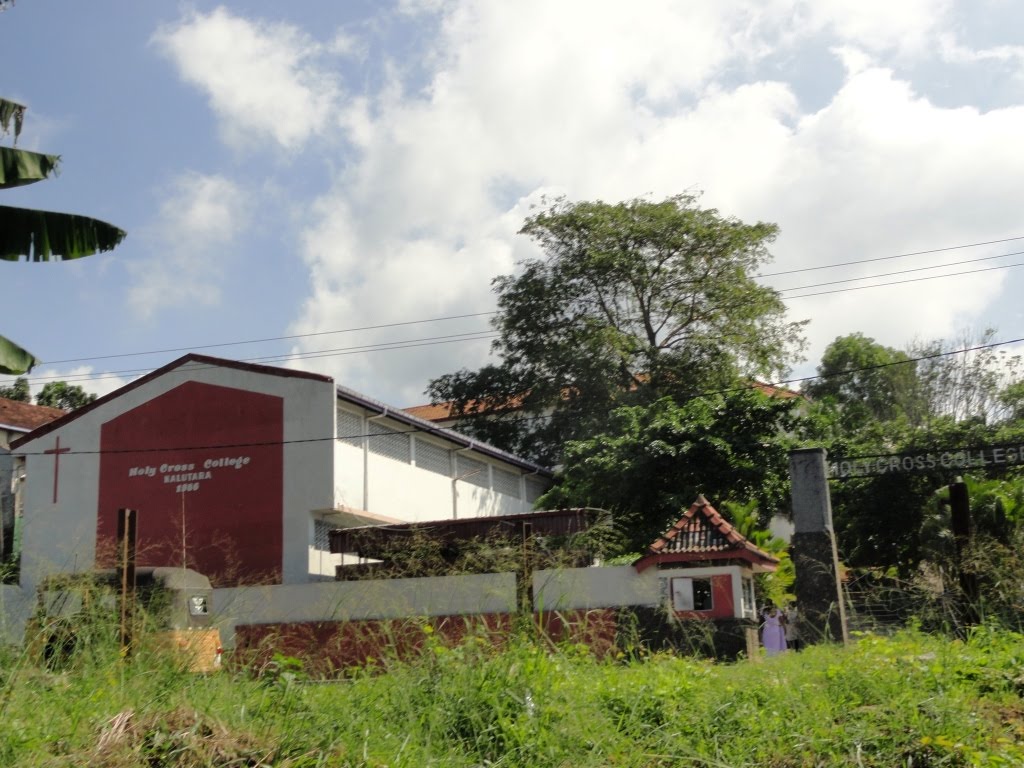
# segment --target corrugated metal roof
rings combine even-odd
[[[587,508],[574,508],[509,515],[481,517],[413,523],[335,529],[329,532],[330,552],[356,554],[361,557],[379,559],[401,547],[403,541],[424,535],[441,542],[467,541],[499,534],[514,537],[525,535],[568,535],[585,532],[598,517],[607,513],[602,510]]]

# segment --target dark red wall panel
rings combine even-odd
[[[191,568],[209,577],[216,587],[280,581],[282,565],[283,474],[283,398],[200,382],[187,382],[103,424],[101,431],[101,450],[97,529],[97,563],[101,568],[113,565],[117,510],[124,507],[138,509],[138,566],[182,565],[183,561]]]

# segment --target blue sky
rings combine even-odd
[[[19,146],[64,156],[59,178],[4,193],[4,203],[87,214],[115,223],[130,234],[116,251],[65,264],[0,264],[4,332],[45,361],[30,376],[34,388],[60,377],[102,394],[192,349],[236,359],[273,361],[333,375],[339,382],[396,405],[420,404],[429,377],[487,361],[491,279],[535,251],[515,231],[543,195],[612,200],[700,191],[704,204],[741,219],[774,221],[782,228],[769,272],[789,271],[1024,236],[1020,184],[1024,176],[1024,13],[1011,0],[705,0],[558,0],[400,0],[396,2],[66,3],[20,0],[0,15],[1,93],[30,107]],[[875,279],[884,282],[981,269],[985,272],[801,298],[797,295],[861,285],[849,283],[784,292],[792,319],[809,319],[807,359],[793,375],[811,374],[826,344],[838,335],[859,331],[894,346],[994,327],[1000,340],[1024,337],[1023,268],[987,269],[1024,262],[1024,255],[960,263],[1024,250],[1021,240],[767,278],[780,289],[941,265],[945,268]],[[357,351],[382,343],[404,349]]]

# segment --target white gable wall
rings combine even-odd
[[[284,398],[283,496],[283,583],[299,582],[308,580],[308,510],[329,507],[332,502],[332,432],[335,395],[333,384],[327,380],[263,373],[190,361],[134,388],[129,388],[45,435],[20,445],[17,452],[26,454],[27,486],[25,492],[21,586],[33,592],[40,579],[51,573],[88,571],[95,564],[96,520],[100,470],[100,430],[103,424],[189,381],[244,390]],[[59,456],[58,503],[53,502],[54,457],[42,451],[53,449],[57,441],[72,452]]]

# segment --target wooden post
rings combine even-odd
[[[949,488],[951,516],[951,530],[953,535],[956,566],[960,586],[964,601],[964,614],[966,623],[972,625],[978,622],[977,604],[978,600],[978,585],[975,575],[966,571],[964,567],[965,556],[971,540],[971,519],[968,490],[966,484],[958,478]]]
[[[521,527],[522,547],[522,558],[521,573],[519,579],[519,600],[520,610],[528,612],[532,614],[534,609],[533,596],[533,563],[532,548],[533,526],[531,522],[523,522]]]
[[[135,585],[137,530],[137,510],[121,508],[118,514],[117,540],[118,556],[118,570],[120,578],[120,641],[122,655],[129,656],[131,652],[133,607],[135,594]]]

